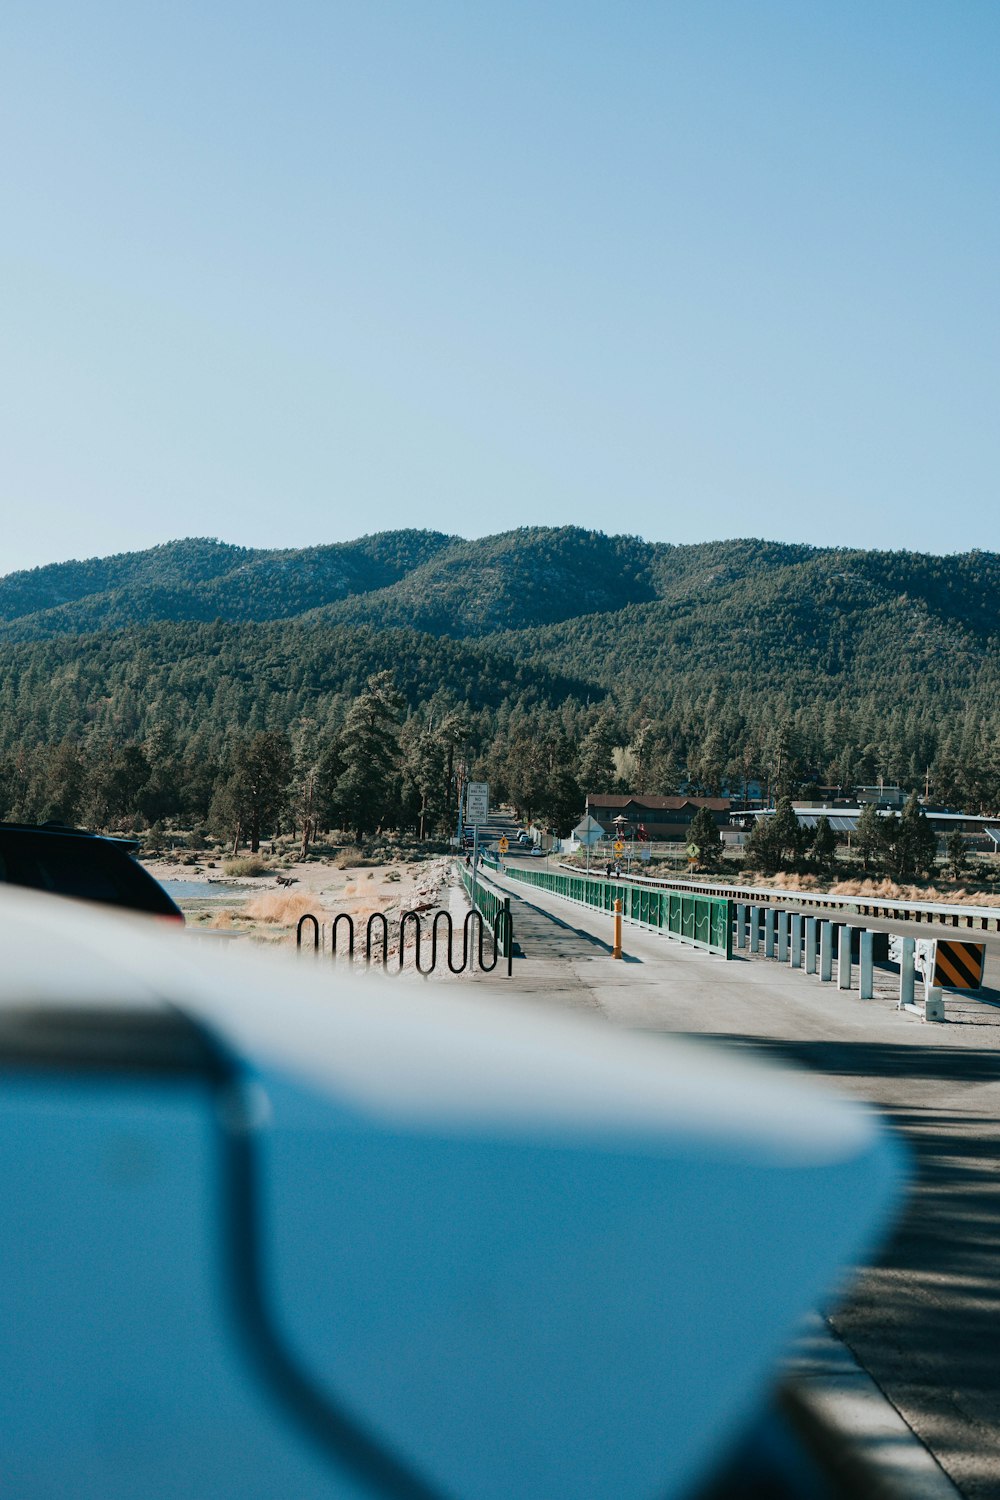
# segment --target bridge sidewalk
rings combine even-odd
[[[513,980],[481,979],[545,1003],[593,1013],[628,1028],[706,1036],[821,1074],[828,1084],[875,1105],[910,1143],[917,1174],[907,1211],[880,1259],[861,1273],[847,1301],[829,1321],[968,1500],[1000,1500],[1000,1362],[996,1355],[996,1323],[1000,1305],[1000,1008],[963,999],[945,1025],[926,1024],[885,997],[868,1002],[776,962],[719,959],[625,923],[623,962],[610,958],[611,918],[497,875],[494,883],[511,896],[515,936],[525,956],[515,959]]]

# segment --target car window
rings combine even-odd
[[[173,904],[156,883],[124,851],[99,841],[18,833],[0,835],[0,880],[56,894],[162,913],[174,911]]]

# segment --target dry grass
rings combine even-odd
[[[245,877],[262,875],[270,872],[270,866],[265,860],[256,855],[250,855],[225,859],[222,866],[224,874],[231,876]]]
[[[809,874],[803,875],[791,872],[780,872],[772,877],[755,876],[754,878],[768,884],[772,884],[780,888],[796,891],[813,891],[821,887],[817,876]]]
[[[244,915],[256,921],[285,927],[295,925],[301,917],[309,913],[318,914],[316,910],[318,903],[315,897],[303,891],[289,893],[283,890],[263,892],[244,907]]]
[[[335,856],[333,863],[337,869],[352,869],[366,867],[370,867],[378,862],[372,857],[358,852],[343,850]]]
[[[226,908],[213,913],[207,924],[211,929],[231,929],[239,915],[236,911]]]
[[[899,883],[887,877],[876,879],[846,879],[826,884],[813,875],[800,875],[792,873],[780,873],[766,882],[791,891],[828,891],[833,895],[880,898],[884,900],[1000,906],[1000,895],[967,890],[963,887],[955,889]]]

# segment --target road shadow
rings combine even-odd
[[[907,1202],[880,1253],[859,1274],[832,1315],[834,1326],[947,1470],[952,1460],[965,1492],[981,1500],[1000,1500],[1000,1359],[996,1353],[1000,1305],[1000,1110],[984,1107],[983,1086],[1000,1083],[1000,1050],[844,1040],[778,1040],[731,1032],[710,1039],[835,1079],[872,1080],[866,1092],[889,1126],[907,1145],[913,1173]],[[884,1080],[893,1080],[897,1102],[885,1102]],[[899,1083],[912,1085],[912,1097],[898,1103]]]
[[[517,899],[523,907],[527,908],[538,916],[561,930],[578,938],[591,949],[609,956],[613,954],[613,945],[555,915],[518,894]],[[644,961],[635,955],[627,954],[623,951],[621,962],[640,964]],[[523,957],[531,957],[529,953],[522,953]]]

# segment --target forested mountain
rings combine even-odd
[[[654,602],[627,606],[613,617],[587,615],[538,630],[496,635],[497,645],[535,655],[637,699],[676,677],[710,674],[719,687],[735,693],[778,687],[792,707],[816,699],[830,700],[850,687],[860,694],[876,693],[886,705],[925,702],[952,709],[975,701],[987,707],[1000,685],[998,653],[1000,558],[993,554],[943,560],[917,556],[823,552],[789,564],[776,557],[765,566],[739,571],[723,563],[675,576]]]
[[[750,539],[678,547],[569,528],[536,528],[470,541],[430,532],[397,531],[312,549],[269,551],[191,539],[117,557],[56,565],[0,579],[0,754],[7,755],[7,794],[0,765],[0,813],[44,811],[45,749],[96,761],[123,747],[173,746],[170,754],[199,760],[192,806],[201,815],[235,738],[261,732],[335,743],[372,674],[391,672],[414,745],[447,721],[452,766],[455,722],[463,724],[464,751],[498,787],[563,811],[616,778],[637,790],[734,789],[754,779],[775,790],[885,778],[924,788],[950,803],[1000,810],[1000,556],[988,552],[949,557],[787,545]]]
[[[234,624],[219,621],[205,624],[162,623],[68,640],[64,635],[39,643],[24,643],[0,650],[0,751],[92,737],[104,743],[145,739],[164,723],[179,744],[191,738],[218,748],[231,733],[285,728],[304,717],[319,725],[334,725],[345,703],[361,693],[370,675],[391,669],[408,709],[415,710],[444,687],[450,699],[476,710],[495,709],[508,702],[552,710],[567,700],[581,700],[593,691],[588,683],[515,658],[489,643],[461,642],[394,628],[304,625],[300,623]]]
[[[0,640],[27,640],[127,627],[151,621],[269,620],[290,618],[347,596],[381,589],[405,577],[453,540],[439,533],[406,530],[369,536],[355,542],[284,551],[253,551],[211,541],[188,539],[137,553],[79,563],[73,562],[10,575],[0,585]]]

